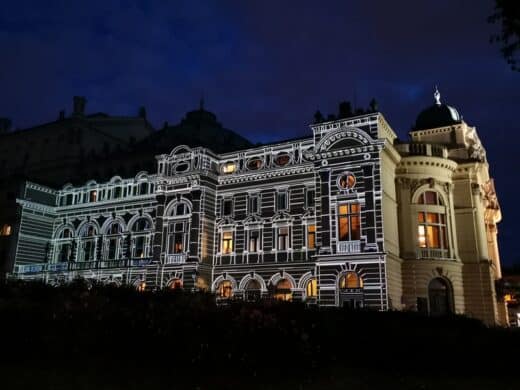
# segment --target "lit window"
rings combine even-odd
[[[146,288],[146,283],[145,281],[141,281],[137,283],[137,291],[142,292],[144,292]]]
[[[95,190],[93,190],[89,192],[89,202],[96,202],[97,200],[97,191]]]
[[[348,272],[340,278],[340,288],[343,289],[356,289],[363,288],[363,282],[362,278],[358,276],[355,272]]]
[[[292,301],[292,296],[291,283],[286,279],[281,279],[276,285],[273,296],[276,300],[288,301]]]
[[[250,159],[247,163],[247,168],[250,170],[257,170],[263,167],[263,161],[259,158],[252,158],[254,159]]]
[[[12,229],[10,225],[6,224],[4,224],[0,232],[0,236],[10,236],[11,234]]]
[[[222,253],[225,254],[229,254],[233,252],[233,232],[231,231],[224,231],[222,235]]]
[[[170,254],[174,254],[183,253],[185,248],[185,244],[187,236],[186,227],[187,222],[178,222],[169,225],[168,239],[169,241],[168,250]]]
[[[259,248],[259,240],[260,232],[257,230],[253,230],[249,232],[249,252],[255,253],[253,252],[258,252]]]
[[[230,174],[236,171],[236,164],[233,162],[228,162],[224,164],[223,164],[221,169],[222,173],[226,174]]]
[[[278,250],[283,251],[287,250],[289,247],[289,227],[285,226],[286,227],[281,227],[277,229],[278,243]]]
[[[224,298],[231,298],[233,292],[232,285],[231,281],[227,280],[223,280],[219,285],[218,289],[218,293],[219,297]]]
[[[306,296],[309,298],[313,297],[317,297],[317,280],[314,278],[313,278],[307,283],[306,288]]]
[[[337,184],[340,190],[347,190],[351,189],[355,186],[356,182],[356,178],[355,177],[352,173],[348,172],[339,176]]]
[[[418,212],[418,244],[420,248],[441,248],[445,249],[448,248],[446,223],[445,220],[445,213]]]
[[[183,288],[183,284],[182,280],[178,278],[175,278],[171,280],[168,285],[168,288],[172,290],[179,290]]]
[[[307,228],[307,248],[310,249],[315,249],[316,237],[316,226],[314,225],[308,225]]]
[[[339,241],[354,241],[360,239],[360,207],[359,203],[351,203],[349,204],[340,204],[338,207],[338,225]]]

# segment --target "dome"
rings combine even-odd
[[[435,100],[435,104],[423,110],[418,116],[413,130],[423,130],[446,126],[461,123],[461,117],[456,109],[440,102],[440,94],[437,89],[434,94]]]

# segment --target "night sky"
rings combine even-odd
[[[156,1],[102,1],[81,2],[65,1],[3,2],[0,14],[0,116],[12,118],[14,127],[22,128],[56,119],[61,108],[70,114],[73,94],[88,97],[87,112],[101,111],[116,115],[135,115],[143,104],[153,125],[161,126],[164,121],[178,123],[186,111],[196,108],[202,95],[207,109],[215,113],[222,124],[254,141],[264,142],[311,134],[308,125],[318,107],[324,114],[336,113],[339,100],[352,100],[358,106],[367,107],[370,99],[375,97],[383,114],[400,137],[404,139],[420,110],[433,103],[433,87],[438,84],[444,102],[457,108],[468,124],[475,125],[487,151],[504,216],[499,228],[503,264],[520,263],[520,241],[514,236],[520,211],[515,202],[518,176],[516,157],[520,136],[517,118],[520,99],[520,73],[512,72],[499,53],[499,48],[489,43],[489,35],[498,29],[485,20],[493,11],[492,0],[381,1]]]

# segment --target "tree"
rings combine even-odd
[[[353,116],[353,109],[351,103],[348,101],[344,101],[340,103],[339,104],[339,110],[338,117],[341,119],[351,117]]]
[[[500,50],[504,58],[514,71],[520,71],[519,59],[518,56],[520,52],[520,1],[516,0],[495,0],[495,12],[488,19],[489,22],[493,24],[501,24],[501,32],[492,35],[489,40],[493,43],[497,43],[501,45],[501,49]]]
[[[324,118],[322,114],[318,109],[314,115],[314,123],[320,123],[324,121]]]

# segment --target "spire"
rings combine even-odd
[[[435,86],[434,98],[437,105],[441,105],[440,97],[441,97],[440,93],[437,86]]]

